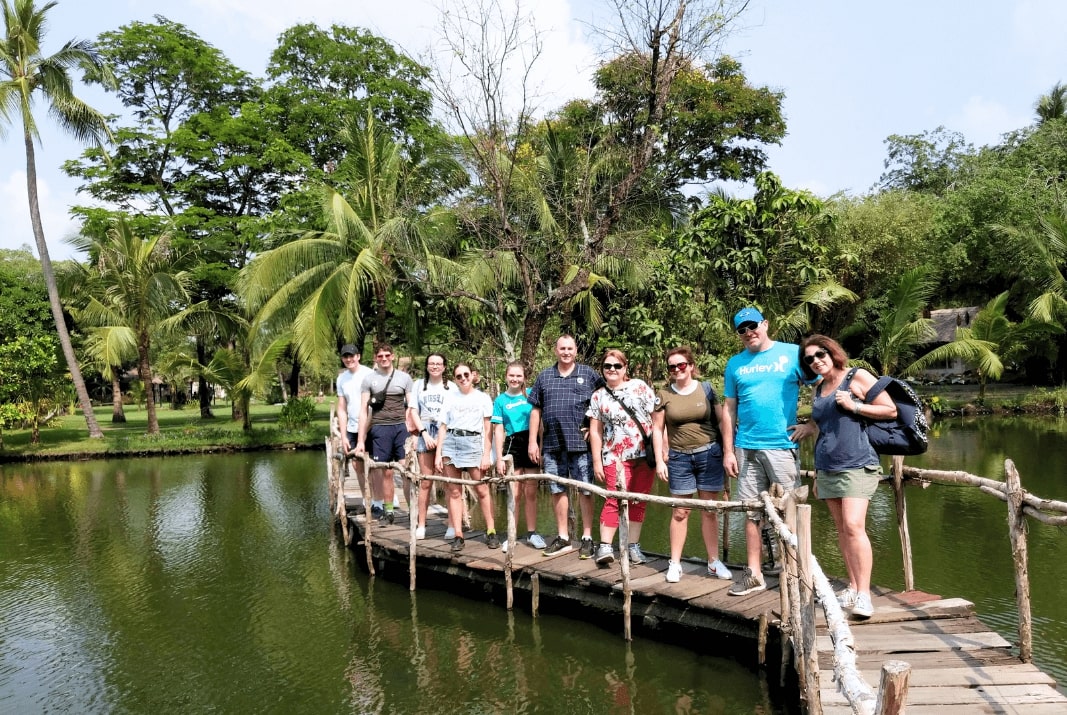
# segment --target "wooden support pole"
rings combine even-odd
[[[624,639],[628,642],[632,640],[632,626],[631,622],[632,608],[632,594],[630,582],[629,541],[629,515],[628,500],[618,499],[619,521],[619,543],[623,590],[623,599]],[[623,460],[615,457],[616,475],[616,489],[620,492],[627,491],[626,477]]]
[[[531,574],[531,610],[533,618],[537,618],[539,614],[539,575],[536,571]]]
[[[808,715],[821,715],[822,711],[819,680],[818,655],[816,647],[815,596],[813,577],[812,559],[811,505],[803,504],[797,506],[797,522],[798,560],[801,606],[801,653],[805,663],[803,687],[805,691]]]
[[[793,656],[791,652],[791,641],[790,634],[793,630],[791,594],[791,584],[795,584],[795,579],[791,581],[791,571],[795,571],[795,559],[789,557],[793,550],[786,542],[779,537],[779,552],[781,556],[782,566],[779,586],[782,627],[780,671],[780,686],[785,687],[789,670],[787,666]],[[795,498],[792,491],[782,499],[782,508],[784,515],[784,521],[794,533],[797,519]]]
[[[766,650],[769,627],[769,620],[767,612],[765,611],[759,614],[758,625],[757,658],[758,665],[762,666],[766,666]]]
[[[509,478],[513,476],[514,470],[512,457],[506,455],[506,473],[507,523],[507,551],[505,555],[504,571],[506,592],[506,607],[508,611],[512,611],[514,604],[513,581],[513,555],[517,545],[517,520],[516,509],[517,485],[515,481]]]
[[[892,481],[894,493],[899,535],[902,550],[905,591],[913,591],[915,587],[911,544],[907,516],[906,501],[903,486],[903,456],[892,456]]]
[[[725,563],[729,563],[730,533],[730,512],[722,509],[719,513],[720,529],[721,527],[720,544],[721,560]],[[722,498],[727,501],[730,497],[725,491]]]
[[[1008,495],[1008,515],[1009,533],[1013,557],[1017,604],[1020,659],[1026,663],[1032,663],[1032,624],[1028,567],[1027,523],[1023,513],[1024,494],[1020,476],[1012,460],[1005,460],[1005,479]]]
[[[789,644],[783,644],[783,658],[788,657],[791,648],[793,663],[801,683],[805,683],[805,672],[806,662],[803,658],[801,635],[800,630],[802,626],[801,603],[797,549],[786,544],[788,551],[782,554],[782,569],[779,576],[786,579],[785,587],[788,591],[789,613]],[[795,502],[791,501],[787,504],[785,523],[793,534],[797,533],[798,514]],[[782,684],[785,685],[785,673],[783,668]],[[784,587],[780,582],[780,588]]]
[[[370,479],[369,458],[365,455],[361,460],[360,475],[361,491],[364,496],[365,517],[364,526],[365,550],[369,576],[376,576],[373,562],[373,552],[371,539],[372,533],[372,512],[373,490],[372,479]]]
[[[902,661],[887,661],[882,666],[878,693],[874,713],[878,715],[904,715],[907,697],[910,673],[910,665]]]
[[[418,524],[418,497],[420,485],[416,477],[401,480],[408,485],[408,494],[407,498],[409,519],[409,591],[416,591],[416,577],[417,537],[416,533]],[[417,470],[410,473],[417,474]]]

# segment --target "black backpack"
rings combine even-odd
[[[921,399],[909,384],[899,379],[881,375],[867,392],[865,400],[868,404],[885,390],[897,407],[897,417],[891,420],[871,420],[864,418],[865,430],[869,441],[876,453],[883,455],[897,455],[910,456],[924,453],[928,447],[928,436],[929,426],[924,413]],[[848,380],[854,375],[856,368],[852,368],[847,375]]]

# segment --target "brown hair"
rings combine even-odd
[[[666,353],[665,360],[669,362],[670,356],[679,355],[683,356],[693,369],[692,378],[700,378],[700,371],[695,361],[695,358],[691,347],[687,345],[674,347]]]
[[[381,343],[376,345],[375,346],[374,353],[376,357],[380,352],[386,351],[385,352],[393,353],[394,351],[391,345],[387,343]]]
[[[804,339],[799,346],[799,360],[801,368],[808,379],[814,379],[817,375],[803,359],[807,347],[814,346],[824,349],[829,355],[834,366],[839,369],[843,369],[848,365],[849,359],[847,354],[839,343],[833,339],[821,334],[812,334]]]

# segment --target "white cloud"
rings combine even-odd
[[[1029,125],[1033,121],[1032,117],[1021,113],[1015,107],[1009,108],[998,102],[981,96],[971,96],[961,110],[959,115],[951,120],[949,126],[961,132],[974,146],[980,146],[998,143],[1004,133]]]

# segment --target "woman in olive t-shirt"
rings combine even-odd
[[[710,385],[699,382],[693,353],[689,347],[683,346],[668,351],[667,362],[671,385],[658,391],[653,420],[653,430],[657,435],[657,475],[669,484],[671,495],[721,500],[725,489],[725,476],[718,428],[722,407]],[[681,559],[688,526],[689,508],[674,507],[670,527],[670,559],[665,580],[674,583],[681,579]],[[719,559],[719,525],[717,512],[702,511],[701,527],[708,558],[707,575],[723,579],[732,579],[732,574]]]

